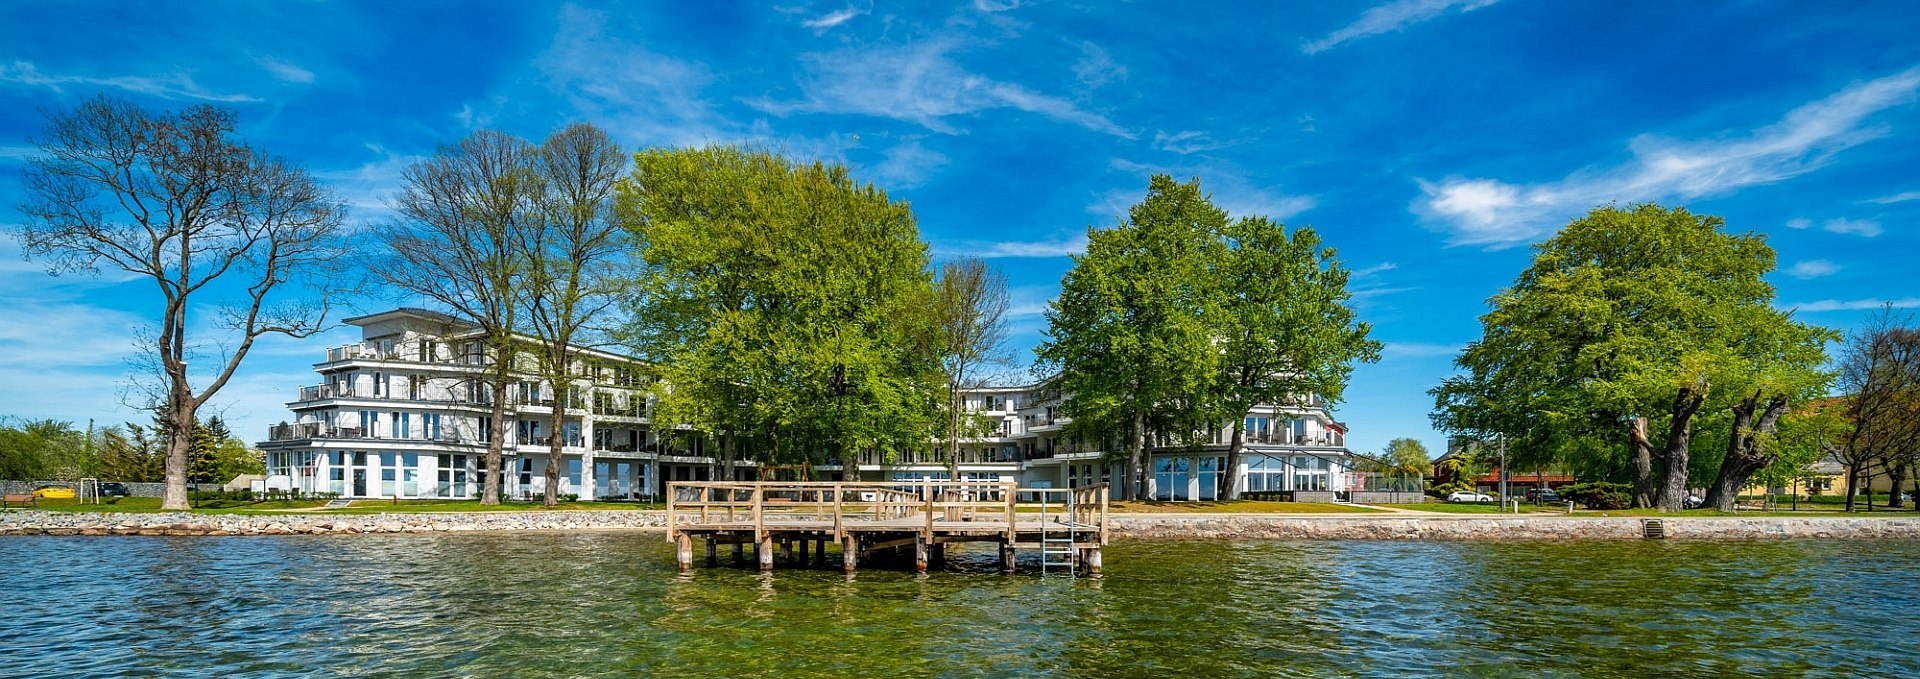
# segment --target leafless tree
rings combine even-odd
[[[1011,305],[1005,275],[978,257],[967,256],[944,262],[940,267],[935,293],[940,362],[948,387],[947,409],[948,421],[943,444],[950,478],[957,478],[961,440],[982,435],[981,422],[972,421],[963,401],[965,391],[983,386],[994,377],[996,368],[1004,370],[1014,363],[1006,345],[1008,332],[1006,316]]]
[[[1848,403],[1847,414],[1851,427],[1843,445],[1836,450],[1840,461],[1846,467],[1848,478],[1847,510],[1852,511],[1859,487],[1876,467],[1889,467],[1913,456],[1916,437],[1920,437],[1920,329],[1914,328],[1912,316],[1885,307],[1850,337],[1840,362],[1839,385]]]
[[[540,219],[538,200],[543,184],[533,166],[537,150],[522,139],[499,131],[481,130],[404,170],[403,184],[392,205],[402,218],[381,233],[390,256],[375,269],[390,288],[424,298],[474,327],[488,366],[481,381],[490,388],[492,412],[481,504],[498,505],[508,392],[519,354],[514,332],[528,289],[523,279],[529,268],[526,231]]]
[[[613,306],[619,278],[618,255],[626,250],[621,229],[611,217],[613,189],[631,163],[611,137],[592,124],[576,123],[553,134],[534,153],[534,167],[543,187],[536,202],[538,218],[527,232],[526,321],[538,343],[537,362],[553,393],[552,423],[544,502],[549,507],[556,505],[563,451],[566,413],[582,376],[575,368],[583,335],[594,331]]]
[[[163,509],[187,509],[186,477],[189,440],[200,407],[226,385],[257,339],[270,333],[303,338],[324,329],[335,293],[347,287],[327,284],[347,251],[342,236],[343,204],[293,162],[257,150],[235,137],[236,113],[204,104],[173,112],[153,113],[124,100],[100,95],[71,111],[50,113],[44,137],[35,141],[41,155],[30,158],[24,179],[22,244],[29,256],[41,259],[52,273],[122,271],[155,284],[159,320],[153,357],[161,378],[147,404],[168,426]],[[221,352],[210,373],[190,373],[189,362],[213,347]],[[213,322],[197,322],[190,314],[216,308]]]

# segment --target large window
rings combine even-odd
[[[404,453],[401,457],[401,495],[408,497],[414,497],[418,495],[418,462],[416,453]]]
[[[397,490],[396,483],[396,454],[391,452],[378,454],[378,461],[381,482],[380,489],[380,497],[391,497],[395,495]]]

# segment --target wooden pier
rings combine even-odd
[[[668,486],[668,539],[676,543],[678,566],[683,573],[693,568],[695,539],[704,539],[707,565],[717,565],[720,545],[729,545],[735,560],[751,545],[761,571],[773,570],[777,554],[789,564],[825,566],[829,544],[838,547],[845,573],[854,573],[862,559],[885,551],[912,552],[915,571],[926,572],[930,562],[942,562],[947,544],[990,541],[998,545],[1002,572],[1013,573],[1017,549],[1039,552],[1043,572],[1099,574],[1102,567],[1101,549],[1107,542],[1108,487],[1104,484],[1071,489],[1021,488],[1010,482],[916,480],[889,482],[673,482]]]

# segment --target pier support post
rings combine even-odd
[[[806,565],[809,561],[809,544],[811,540],[802,538],[797,540],[798,556],[796,563],[800,565]]]
[[[947,562],[946,558],[947,544],[943,543],[935,543],[931,548],[930,558],[933,568],[944,568]]]
[[[735,541],[731,546],[732,559],[735,564],[741,563],[745,560],[744,551],[744,543]]]
[[[774,562],[773,539],[769,536],[761,536],[759,540],[756,550],[758,557],[759,565],[759,569],[764,572],[773,570]]]
[[[916,573],[926,573],[928,569],[929,555],[929,538],[924,534],[915,536],[915,569]]]
[[[1086,550],[1085,564],[1088,573],[1092,575],[1097,575],[1101,574],[1102,568],[1102,550],[1098,547],[1094,547]]]
[[[706,564],[709,567],[717,566],[718,535],[709,535],[706,540],[705,550]]]
[[[692,537],[684,532],[676,535],[677,557],[678,570],[683,573],[691,571],[692,566],[693,553],[692,548]]]
[[[815,540],[815,565],[825,567],[827,558],[826,539]]]
[[[782,539],[780,542],[780,559],[791,564],[794,556],[793,546],[794,539]]]
[[[1000,544],[1000,553],[1001,569],[1003,573],[1010,574],[1015,573],[1015,549],[1014,544],[1010,541],[1002,541]]]
[[[844,572],[849,575],[854,574],[857,569],[859,548],[857,536],[848,535],[842,538]]]

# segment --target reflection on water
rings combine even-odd
[[[674,574],[670,546],[656,535],[611,533],[247,538],[12,538],[1,540],[0,674],[555,676],[653,674],[724,676],[1283,676],[1287,675],[1680,676],[1855,674],[1915,676],[1920,623],[1897,603],[1920,600],[1920,542],[1121,542],[1109,548],[1104,579],[990,575],[997,556],[987,549],[955,551],[949,571],[923,576],[870,569],[851,579],[833,569],[760,572],[726,567]]]

